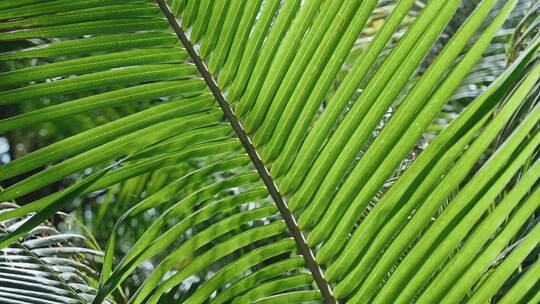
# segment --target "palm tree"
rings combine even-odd
[[[54,259],[71,240],[35,234],[36,229],[66,211],[76,215],[80,223],[62,229],[95,238],[104,246],[102,259],[92,265],[100,276],[77,281],[78,292],[54,267],[49,274],[33,274],[42,256],[29,249],[24,253],[37,259],[21,266],[16,259],[2,258],[0,267],[10,270],[1,276],[0,284],[1,303],[399,303],[539,303],[540,278],[538,209],[540,202],[538,153],[540,109],[539,2],[522,0],[442,1],[218,0],[4,0],[0,2],[0,39],[2,43],[0,83],[1,131],[5,133],[11,154],[0,168],[1,201],[13,206],[0,213],[0,223],[18,223],[1,229],[0,247],[9,257],[29,244],[43,244]],[[47,298],[19,287],[29,280],[47,286],[50,274],[60,283],[40,290]],[[61,259],[65,264],[81,256]],[[99,244],[90,253],[98,257]],[[76,254],[87,251],[75,246]]]

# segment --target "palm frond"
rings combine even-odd
[[[0,132],[10,133],[33,129],[56,130],[47,145],[16,158],[1,167],[0,180],[15,180],[0,195],[0,201],[14,200],[59,183],[67,186],[0,215],[1,222],[34,213],[34,218],[21,228],[0,238],[0,244],[8,245],[81,196],[82,210],[97,214],[93,229],[108,226],[104,262],[94,303],[100,303],[116,290],[125,290],[127,303],[161,303],[176,301],[188,303],[298,303],[311,301],[365,303],[418,303],[507,301],[514,296],[527,301],[537,296],[533,291],[538,278],[536,249],[540,240],[535,212],[538,208],[539,66],[538,6],[531,1],[516,0],[450,1],[389,1],[269,0],[265,1],[157,0],[106,1],[26,0],[0,3],[0,39],[10,50],[0,54],[8,69],[0,74],[0,106],[12,113],[0,120]],[[433,134],[433,123],[444,117],[445,106],[459,109]],[[526,273],[517,270],[526,265]]]
[[[98,273],[91,266],[88,261],[102,255],[102,253],[88,248],[84,237],[78,234],[71,234],[61,233],[48,222],[44,223],[34,228],[19,241],[15,242],[12,246],[1,249],[0,260],[1,276],[0,299],[1,303],[88,303],[92,301],[96,293]],[[23,217],[0,222],[0,228],[3,235],[14,231],[29,218]],[[0,210],[4,213],[20,207],[13,203],[1,203]]]

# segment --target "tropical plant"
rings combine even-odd
[[[0,179],[6,187],[0,194],[0,202],[17,200],[22,206],[0,212],[0,222],[21,222],[1,235],[0,248],[39,243],[51,245],[61,239],[44,236],[25,242],[43,223],[61,211],[75,213],[84,231],[105,242],[98,284],[89,281],[86,295],[69,299],[75,303],[262,303],[459,303],[540,303],[540,280],[538,207],[540,203],[538,150],[540,117],[539,2],[520,0],[445,1],[269,0],[4,0],[0,2],[0,39],[2,43],[0,83],[1,128],[15,153],[0,169]],[[29,303],[62,303],[63,295],[73,293],[70,283],[47,288],[51,298],[35,298]],[[17,279],[44,280],[30,265],[17,268]],[[12,290],[0,285],[0,294],[14,303],[27,303]],[[53,246],[52,256],[65,247]]]

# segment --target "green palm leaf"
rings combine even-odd
[[[1,165],[0,180],[10,186],[0,192],[0,202],[36,196],[26,204],[0,214],[1,222],[36,214],[0,238],[2,248],[20,243],[19,238],[71,204],[106,247],[98,286],[82,300],[94,303],[109,301],[132,303],[338,303],[433,303],[534,301],[538,278],[538,181],[540,46],[538,4],[527,0],[437,1],[274,0],[260,1],[132,0],[128,1],[4,0],[0,5],[0,42],[4,51],[0,54],[0,107],[8,113],[0,118],[0,131],[14,139],[16,134],[51,133],[44,145]],[[0,295],[24,303],[14,290],[1,291]],[[61,298],[42,299],[43,303],[61,302]],[[56,187],[45,196],[35,193]]]

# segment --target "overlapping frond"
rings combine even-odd
[[[98,123],[81,125],[81,130],[1,166],[0,181],[47,166],[0,192],[0,201],[15,199],[67,178],[79,180],[73,186],[0,215],[2,221],[32,212],[43,217],[75,197],[107,189],[113,198],[101,203],[100,222],[110,209],[121,214],[110,232],[96,302],[100,303],[148,260],[159,261],[133,294],[129,294],[129,303],[157,303],[166,299],[191,303],[290,303],[314,301],[364,303],[425,303],[470,301],[482,303],[492,298],[532,300],[539,276],[535,249],[540,241],[534,213],[538,209],[539,79],[538,5],[525,1],[478,0],[464,19],[454,23],[462,1],[248,0],[229,1],[195,0],[65,1],[5,1],[0,6],[0,41],[29,41],[36,46],[14,45],[14,50],[0,54],[0,61],[18,62],[33,59],[26,67],[0,73],[0,106],[16,108],[16,114],[0,120],[0,133],[83,116],[100,118]],[[420,154],[416,149],[446,104],[463,100],[464,109],[433,137]],[[140,217],[149,220],[134,244],[122,244],[121,233]],[[360,40],[380,6],[389,11],[370,40]],[[524,17],[513,34],[501,30],[516,12]],[[14,240],[6,237],[0,240],[4,246]],[[515,271],[523,265],[529,266],[526,272]]]
[[[60,233],[50,223],[46,222],[31,230],[23,239],[0,251],[0,302],[5,303],[89,303],[94,297],[96,292],[98,274],[88,262],[91,258],[100,256],[101,252],[88,248],[84,237],[80,235]],[[22,217],[0,222],[1,235],[4,235],[15,230],[26,221],[28,217]],[[20,207],[13,203],[0,203],[1,214]]]

